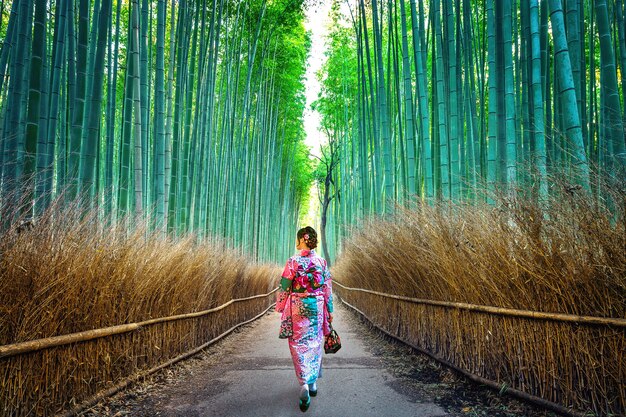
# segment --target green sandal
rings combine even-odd
[[[307,399],[305,403],[301,398],[299,401],[299,407],[302,412],[306,412],[307,411],[309,407],[311,402],[310,397],[308,398]]]
[[[299,407],[302,412],[306,412],[307,411],[309,407],[311,402],[310,397],[309,390],[304,390],[304,389],[300,391]]]

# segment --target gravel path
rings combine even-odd
[[[323,376],[318,383],[318,396],[311,399],[311,406],[305,415],[334,417],[405,416],[433,417],[444,416],[492,416],[496,417],[535,416],[547,417],[551,414],[503,397],[467,381],[422,355],[414,353],[411,349],[390,340],[373,330],[336,302],[335,327],[342,339],[342,349],[336,354],[323,356]],[[298,387],[286,340],[278,340],[279,314],[272,312],[189,360],[141,383],[126,391],[104,401],[81,415],[86,416],[142,416],[265,417],[302,415],[298,408]]]

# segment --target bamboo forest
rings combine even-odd
[[[449,416],[617,416],[626,414],[626,63],[626,4],[615,0],[0,0],[0,416],[63,415],[145,415],[132,412],[81,414],[105,398],[216,343],[238,327],[263,321],[276,302],[283,268],[307,225],[319,233],[319,252],[332,272],[338,316],[358,316],[374,334],[404,345],[466,379],[526,404],[472,411],[434,400]],[[335,357],[326,357],[330,385]],[[213,415],[249,415],[216,408]],[[344,337],[353,325],[337,323]],[[370,415],[347,410],[336,415]]]

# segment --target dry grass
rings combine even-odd
[[[0,345],[19,342],[208,309],[237,298],[266,293],[275,287],[280,271],[275,265],[259,265],[226,249],[218,242],[200,243],[192,236],[175,240],[150,231],[138,221],[130,233],[123,225],[103,227],[97,215],[81,216],[76,205],[65,209],[54,206],[30,228],[11,227],[0,234]],[[235,304],[208,316],[149,326],[136,332],[59,347],[0,360],[0,415],[48,415],[66,408],[136,372],[150,368],[204,343],[234,325],[259,313],[273,301],[271,296]]]
[[[623,195],[613,195],[611,210],[577,190],[563,188],[564,192],[545,203],[543,212],[537,204],[523,199],[500,199],[497,206],[416,206],[410,209],[399,209],[391,219],[367,221],[346,243],[333,272],[337,279],[346,285],[412,297],[536,311],[619,318],[626,318],[626,237]],[[383,328],[473,373],[577,410],[603,415],[624,415],[626,402],[623,382],[626,378],[626,336],[623,328],[599,327],[498,316],[433,306],[419,305],[336,288],[342,298],[359,308]]]

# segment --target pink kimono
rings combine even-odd
[[[313,384],[321,375],[321,364],[324,341],[324,336],[330,332],[329,314],[333,312],[332,297],[332,279],[325,260],[317,255],[314,250],[303,250],[297,255],[289,258],[282,274],[281,287],[277,297],[276,311],[282,312],[280,338],[288,338],[289,346],[297,377],[300,384]]]

